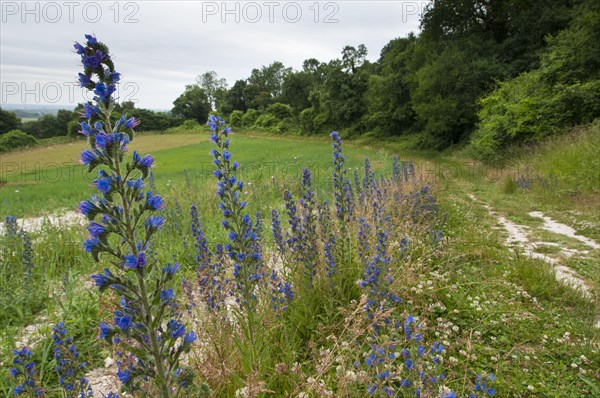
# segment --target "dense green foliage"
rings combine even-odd
[[[512,80],[503,83],[489,95],[481,100],[480,124],[474,139],[474,147],[480,157],[493,160],[504,156],[503,149],[513,144],[531,143],[579,124],[588,123],[600,116],[600,48],[597,41],[600,36],[600,6],[583,6],[570,27],[549,40],[549,46],[542,55],[540,68],[523,74]]]
[[[392,40],[384,47],[377,62],[367,61],[367,49],[364,45],[343,47],[340,58],[324,62],[311,58],[305,60],[300,70],[293,70],[276,61],[267,66],[253,69],[247,79],[238,81],[227,91],[225,81],[211,71],[199,76],[195,88],[199,101],[231,117],[231,124],[237,128],[309,134],[322,134],[337,128],[347,135],[374,133],[381,136],[405,137],[425,148],[441,149],[473,141],[478,155],[489,160],[499,155],[506,146],[534,141],[573,125],[589,122],[600,115],[597,78],[599,61],[597,39],[600,35],[596,2],[591,0],[495,0],[434,0],[426,7],[421,20],[421,32]],[[272,106],[288,105],[291,114],[273,111]],[[182,97],[176,101],[173,113],[178,114]],[[204,112],[197,111],[196,116],[204,120]]]
[[[19,127],[21,123],[20,119],[16,117],[16,115],[12,112],[5,111],[0,108],[0,134],[4,134]]]
[[[37,141],[34,137],[20,130],[12,130],[0,136],[0,152],[6,152],[15,149],[36,145]]]

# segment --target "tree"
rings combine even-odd
[[[3,110],[0,107],[0,135],[16,129],[20,127],[21,123],[20,119],[16,115],[15,113]]]
[[[193,119],[202,124],[206,123],[211,107],[207,96],[203,89],[202,89],[197,85],[187,85],[185,90],[173,103],[172,114],[177,117],[180,117],[184,119]]]
[[[240,111],[244,112],[248,109],[246,101],[245,91],[248,83],[244,80],[237,80],[232,87],[228,91],[225,98],[225,102],[222,108],[223,114],[229,114],[235,111]]]
[[[248,106],[257,109],[263,109],[271,103],[278,101],[283,92],[283,86],[286,76],[292,72],[291,68],[286,68],[281,62],[275,61],[268,66],[264,66],[260,69],[253,69],[249,78],[245,93]]]
[[[227,81],[223,78],[218,78],[216,71],[210,71],[198,76],[196,80],[197,85],[203,90],[207,98],[211,111],[216,111],[221,104],[218,100],[222,100],[227,90]]]
[[[140,124],[136,130],[139,131],[163,131],[171,127],[177,126],[184,121],[165,112],[157,112],[142,108],[140,108],[135,111],[136,117],[140,119]],[[206,116],[205,121],[208,120]],[[194,119],[190,117],[189,119]]]
[[[26,122],[22,124],[22,130],[31,135],[38,138],[44,138],[69,135],[69,127],[73,121],[81,121],[78,113],[74,111],[64,110],[59,110],[56,116],[51,114],[47,114],[36,120]]]
[[[405,38],[394,39],[383,48],[378,62],[379,68],[379,74],[372,75],[369,80],[366,98],[369,114],[368,124],[373,130],[390,135],[399,135],[410,130],[415,124],[415,113],[412,105],[410,80],[414,72],[411,67],[411,63],[418,41],[415,35],[411,34]]]
[[[312,74],[302,71],[299,72],[291,73],[286,76],[283,85],[283,92],[281,97],[281,101],[291,106],[295,113],[298,114],[303,110],[310,107],[309,95],[315,83],[315,81]]]
[[[352,74],[356,73],[356,70],[364,64],[366,57],[368,53],[366,46],[364,44],[360,44],[357,49],[352,46],[345,46],[342,51],[342,66],[345,71]]]
[[[497,76],[499,65],[494,59],[493,55],[473,57],[474,53],[485,54],[485,44],[481,43],[478,50],[465,44],[461,45],[457,44],[449,47],[438,55],[434,55],[428,62],[415,73],[413,77],[412,102],[417,118],[422,125],[424,137],[422,141],[423,146],[442,149],[449,145],[457,143],[463,138],[468,136],[474,128],[477,118],[478,99],[491,89],[493,84],[492,76]]]
[[[341,60],[337,59],[331,61],[325,66],[320,67],[323,72],[323,83],[314,87],[309,96],[312,107],[310,112],[303,112],[302,121],[303,126],[309,126],[308,132],[315,131],[356,127],[360,130],[363,130],[359,123],[366,111],[365,94],[367,90],[369,77],[373,71],[373,65],[365,61],[366,49],[361,45],[358,50],[348,46],[344,47]],[[308,117],[313,117],[313,124],[309,123]]]

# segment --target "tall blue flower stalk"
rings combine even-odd
[[[290,228],[286,235],[287,246],[290,250],[293,261],[297,264],[304,283],[307,287],[312,287],[314,278],[317,273],[317,257],[318,253],[317,242],[317,221],[315,195],[312,183],[312,176],[309,169],[302,169],[302,195],[300,199],[296,201],[289,190],[284,191],[284,198],[287,216]],[[276,241],[278,238],[278,231],[274,230],[274,234]]]
[[[306,168],[302,170],[302,196],[299,201],[302,211],[302,216],[301,220],[302,224],[302,261],[306,275],[311,286],[317,271],[316,263],[317,261],[317,218],[315,212],[316,203],[315,202],[315,193],[312,182],[312,175],[309,169]]]
[[[26,283],[29,283],[33,273],[34,265],[33,257],[34,257],[33,247],[32,245],[31,238],[27,232],[23,229],[20,233],[22,241],[22,263],[24,271],[26,278]]]
[[[237,301],[248,308],[249,312],[253,312],[256,308],[257,301],[255,293],[255,289],[264,275],[263,260],[260,251],[256,250],[256,243],[259,238],[255,232],[250,215],[246,211],[247,203],[242,199],[244,183],[235,178],[240,164],[231,161],[231,153],[229,149],[229,142],[230,127],[224,127],[224,121],[219,117],[211,115],[208,122],[209,127],[213,132],[211,139],[218,148],[212,150],[215,167],[214,174],[218,181],[217,188],[217,193],[220,199],[219,207],[224,218],[222,224],[228,233],[229,243],[225,246],[234,266],[233,273],[237,287]]]
[[[323,247],[325,263],[325,275],[330,281],[330,285],[333,285],[333,279],[337,274],[336,241],[335,231],[333,229],[329,204],[326,200],[319,207],[319,220],[321,236],[325,239]]]
[[[392,172],[393,179],[397,182],[399,182],[402,170],[400,165],[398,156],[394,155],[393,157]]]
[[[194,238],[195,242],[194,244],[197,250],[196,260],[198,265],[198,271],[205,269],[209,264],[211,260],[212,254],[208,247],[208,242],[203,230],[200,220],[197,207],[194,203],[190,208],[191,224],[191,231]]]
[[[376,244],[374,253],[372,253],[369,244],[370,227],[363,218],[359,220],[359,254],[365,266],[364,277],[360,284],[361,287],[366,289],[368,296],[366,308],[367,313],[372,319],[374,311],[385,308],[389,303],[398,303],[402,300],[392,291],[391,287],[394,281],[390,271],[390,263],[391,259],[388,253],[388,242],[389,218],[385,216],[383,207],[378,201],[374,201],[372,206],[373,208],[373,222],[375,229]]]
[[[181,353],[188,351],[196,338],[193,331],[187,332],[174,310],[174,292],[168,286],[179,266],[168,265],[159,270],[157,260],[151,254],[152,237],[163,227],[164,219],[159,214],[163,206],[163,198],[143,189],[155,159],[150,155],[141,156],[136,150],[130,159],[126,161],[127,146],[134,137],[134,129],[139,123],[136,118],[123,115],[118,119],[111,117],[116,101],[112,98],[121,75],[116,71],[107,47],[91,35],[86,35],[86,44],[75,43],[75,50],[80,55],[84,71],[78,75],[81,86],[95,93],[94,102],[84,104],[85,121],[81,123],[81,133],[87,136],[90,148],[83,151],[81,157],[89,172],[97,171],[97,178],[92,182],[100,193],[79,204],[79,209],[88,219],[89,238],[84,243],[85,250],[97,261],[108,264],[104,271],[92,276],[100,291],[113,290],[118,301],[111,324],[101,322],[100,336],[111,344],[116,341],[137,359],[125,369],[120,369],[118,375],[127,390],[134,391],[144,384],[147,391],[162,398],[171,397],[180,386],[175,385],[175,375]]]
[[[86,363],[80,360],[80,354],[72,338],[68,334],[64,323],[62,321],[54,326],[52,336],[54,348],[54,358],[56,362],[56,369],[59,379],[59,383],[63,390],[63,396],[66,398],[84,398],[93,396],[92,390],[84,376]]]
[[[282,257],[285,253],[285,247],[282,230],[280,217],[279,213],[275,208],[271,212],[271,217],[272,231],[276,248],[279,252]]]
[[[330,135],[333,145],[333,172],[332,176],[333,180],[333,186],[335,201],[336,213],[339,220],[344,222],[348,222],[352,219],[353,207],[353,201],[351,184],[347,177],[347,169],[344,168],[345,163],[345,159],[342,148],[342,141],[338,132],[334,131]]]

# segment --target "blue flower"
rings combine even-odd
[[[128,255],[124,257],[125,262],[124,263],[125,266],[132,269],[142,269],[146,266],[147,262],[146,256],[144,252],[141,252],[137,257],[133,255]]]
[[[104,149],[108,146],[112,145],[112,137],[104,133],[100,133],[95,136],[95,138],[96,146],[102,149]]]
[[[161,291],[160,296],[161,300],[166,303],[169,303],[174,297],[174,293],[172,289],[169,289]]]
[[[141,158],[138,152],[134,150],[133,158],[134,162],[136,165],[140,165],[142,167],[148,168],[152,167],[153,161],[154,160],[152,156],[148,154]]]
[[[85,103],[84,106],[84,117],[89,118],[95,115],[100,114],[100,110],[98,107]]]
[[[123,370],[119,369],[117,373],[117,375],[120,381],[124,384],[128,382],[131,378],[132,377],[132,373],[131,371],[127,369]]]
[[[179,267],[179,265],[178,263],[172,264],[174,265],[168,264],[167,266],[163,267],[162,272],[169,276],[170,276],[174,275],[177,271]]]
[[[80,132],[84,135],[89,137],[91,135],[92,131],[91,126],[86,122],[81,122],[80,125],[82,129]]]
[[[113,84],[109,84],[107,88],[104,83],[100,82],[96,84],[96,86],[94,92],[100,99],[102,101],[106,101],[116,90],[116,86]]]
[[[127,331],[132,324],[131,317],[127,315],[126,315],[119,311],[115,311],[114,314],[114,319],[116,326],[123,330]]]
[[[111,188],[112,182],[113,181],[109,178],[104,178],[100,179],[94,180],[96,187],[101,193],[105,194],[109,192]]]
[[[118,72],[112,72],[108,74],[107,77],[109,79],[114,83],[119,81],[120,79],[120,75],[122,75]]]
[[[151,216],[146,220],[145,225],[147,229],[147,230],[151,231],[160,229],[164,223],[164,218],[157,216]]]
[[[74,47],[77,53],[78,54],[83,55],[85,51],[85,47],[80,44],[81,43],[75,42]]]
[[[99,248],[100,243],[99,239],[95,237],[89,239],[84,242],[84,247],[86,251],[87,252],[91,252],[97,248],[98,246]]]
[[[93,82],[90,77],[82,73],[79,73],[79,79],[80,87],[83,88],[88,86],[93,83]]]
[[[162,209],[164,205],[161,197],[157,195],[153,196],[151,192],[147,192],[146,203],[147,207],[152,210],[157,210]]]
[[[111,332],[112,329],[111,329],[110,325],[107,324],[103,322],[100,322],[99,326],[100,328],[100,337],[101,339],[105,339],[110,336]]]
[[[93,45],[97,44],[97,40],[94,36],[87,34],[86,33],[85,38],[86,38],[88,42],[87,42],[89,46],[95,46]]]
[[[93,55],[87,56],[83,56],[83,57],[82,61],[84,66],[89,68],[94,69],[98,68],[102,62],[104,58],[104,54],[101,50],[97,50]]]
[[[182,323],[175,320],[171,320],[167,323],[167,327],[170,332],[171,332],[171,336],[172,338],[176,338],[183,337],[185,334],[185,328],[183,324]]]
[[[125,121],[124,126],[132,129],[136,127],[140,123],[139,120],[134,117],[132,117]]]
[[[106,228],[102,225],[98,223],[94,222],[91,222],[88,226],[87,228],[90,233],[91,237],[98,237],[103,235],[107,232]]]
[[[87,165],[93,162],[97,159],[95,155],[92,151],[88,150],[85,150],[81,152],[81,159],[83,163],[83,164]]]
[[[103,274],[94,274],[93,273],[92,278],[95,282],[96,286],[100,288],[101,289],[105,288],[114,282],[114,276],[107,267],[105,269]]]
[[[195,331],[191,331],[187,333],[184,338],[184,344],[192,344],[197,338],[194,332]]]
[[[126,183],[127,186],[135,190],[142,190],[144,187],[144,183],[143,179],[139,178],[138,179],[132,180],[128,180]],[[149,191],[148,194],[150,194]]]

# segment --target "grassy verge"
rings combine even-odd
[[[442,359],[448,387],[465,394],[473,390],[476,374],[493,372],[497,377],[498,396],[588,397],[600,394],[599,333],[593,326],[598,306],[557,282],[546,263],[511,254],[502,244],[504,238],[485,208],[475,205],[467,194],[472,193],[512,219],[539,230],[541,222],[529,216],[528,211],[541,210],[563,221],[562,210],[569,209],[577,223],[594,222],[593,209],[557,196],[550,198],[535,190],[506,191],[504,184],[508,170],[487,169],[466,159],[437,155],[427,160],[424,153],[413,153],[417,170],[417,185],[432,183],[440,206],[444,237],[440,245],[432,246],[425,234],[415,234],[405,258],[395,245],[412,223],[409,218],[394,218],[396,230],[392,240],[394,290],[404,300],[394,315],[399,319],[414,313],[423,326],[424,340],[441,342],[447,350]],[[244,360],[230,338],[236,330],[204,325],[197,330],[212,343],[190,360],[219,396],[231,396],[245,384],[275,393],[310,391],[317,396],[329,391],[338,396],[366,396],[368,381],[349,381],[345,375],[360,373],[353,361],[365,362],[365,346],[355,343],[367,335],[360,300],[352,275],[358,276],[356,258],[346,263],[354,269],[340,294],[333,294],[326,283],[293,307],[285,319],[264,319],[266,349],[261,354],[263,374],[243,373]],[[98,365],[107,355],[114,355],[96,340],[98,320],[110,317],[107,299],[83,285],[91,273],[100,271],[80,247],[85,234],[80,227],[65,231],[47,230],[32,236],[36,275],[29,290],[40,292],[41,299],[12,309],[8,303],[1,309],[3,318],[2,363],[10,362],[10,349],[21,337],[26,326],[43,315],[50,324],[64,318],[76,333],[79,346],[90,368]],[[196,251],[190,229],[189,206],[197,203],[209,244],[224,240],[218,212],[207,139],[191,134],[141,135],[133,148],[151,152],[157,161],[154,189],[166,197],[165,229],[159,234],[156,253],[162,263],[179,261],[187,280],[195,279]],[[301,167],[311,167],[318,198],[331,197],[331,150],[324,138],[278,137],[261,133],[234,135],[232,150],[242,166],[241,179],[247,183],[245,192],[251,213],[259,211],[268,216],[272,207],[284,211],[281,195],[286,188],[299,197]],[[25,183],[13,174],[1,188],[3,214],[32,215],[58,207],[73,208],[92,191],[83,177],[69,181]],[[344,147],[350,171],[361,167],[365,155],[371,157],[373,169],[390,171],[391,157],[400,144],[362,141]],[[33,166],[35,162],[74,161],[83,147],[66,144],[45,151],[40,149],[11,154],[7,161]],[[52,382],[51,344],[47,327],[38,346],[43,348],[36,358],[43,365],[45,381]],[[593,280],[595,259],[573,261],[568,264]],[[21,271],[22,262],[3,260],[3,276]],[[11,380],[5,366],[0,375],[0,390],[8,396]],[[412,157],[407,152],[399,152],[402,158]],[[351,295],[357,302],[342,301]],[[265,240],[273,239],[267,231]]]

